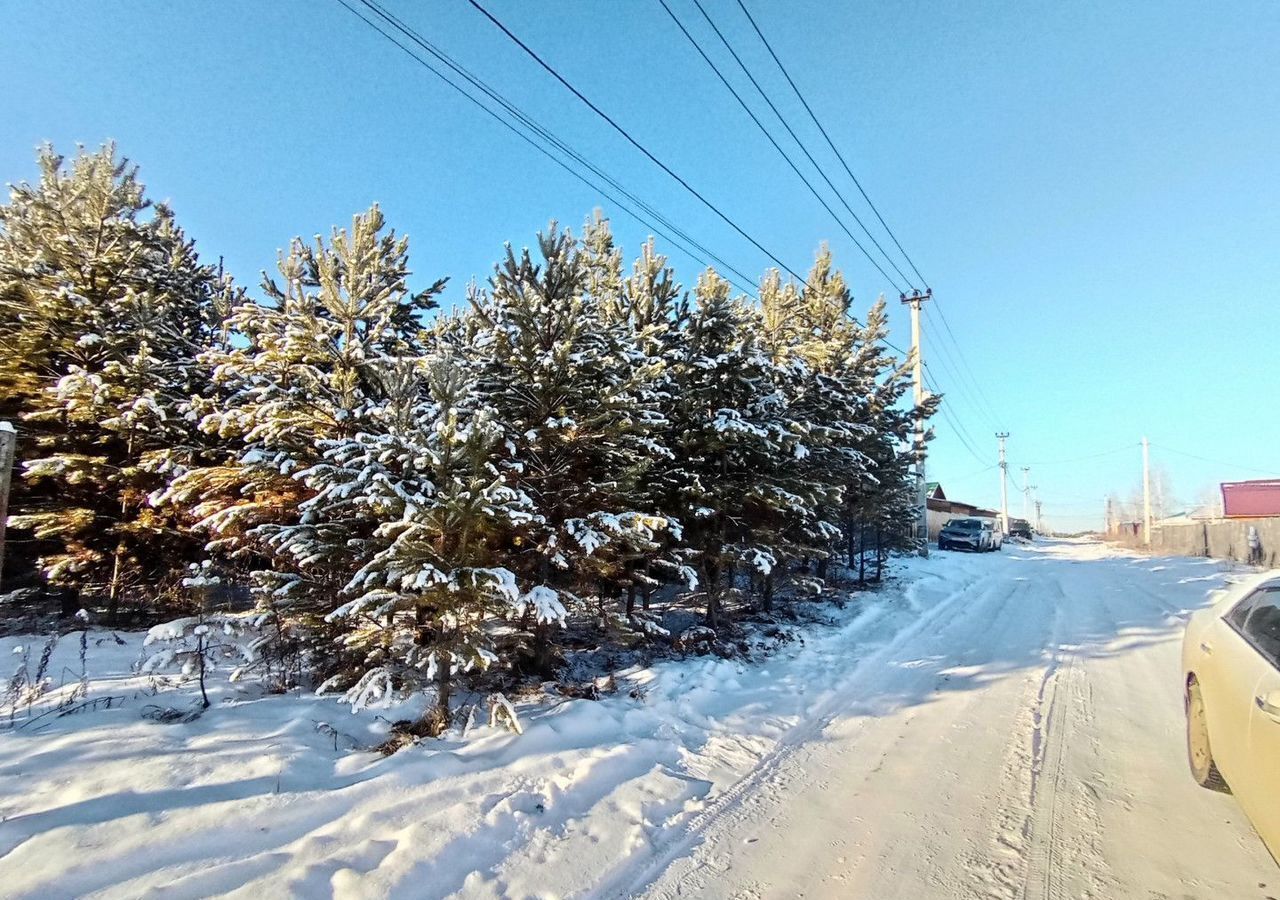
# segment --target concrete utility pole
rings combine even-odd
[[[1151,528],[1152,524],[1151,517],[1149,445],[1148,439],[1145,435],[1142,439],[1143,457],[1143,541],[1146,546],[1151,544]]]
[[[932,298],[930,288],[922,295],[917,289],[909,296],[905,294],[900,295],[901,302],[910,306],[914,387],[914,400],[918,410],[925,398],[920,319],[921,303]],[[919,534],[921,538],[920,555],[927,558],[929,537],[928,531],[925,462],[924,417],[921,413],[917,417],[915,438],[916,452],[917,497],[919,518],[918,523]]]
[[[1007,535],[1009,531],[1008,494],[1008,478],[1006,452],[1006,441],[1009,436],[1009,432],[999,432],[995,435],[999,441],[999,457],[1001,496],[1001,529]]]
[[[1105,509],[1104,534],[1109,535],[1112,530],[1113,513],[1112,508],[1112,499],[1110,495],[1105,498]]]
[[[1029,505],[1030,501],[1029,466],[1023,466],[1022,469],[1024,478],[1023,483],[1023,518],[1029,522],[1030,518],[1030,512]]]
[[[11,480],[11,473],[15,457],[16,433],[11,423],[0,420],[0,584],[3,584],[3,569],[5,545],[5,526],[7,518],[7,509]]]
[[[1041,507],[1042,502],[1038,499],[1035,501],[1036,519],[1036,532],[1042,534],[1043,534]]]

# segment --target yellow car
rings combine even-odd
[[[1280,574],[1275,571],[1251,577],[1223,592],[1211,607],[1194,613],[1187,625],[1183,646],[1188,757],[1193,778],[1204,787],[1234,794],[1274,858],[1280,861]]]

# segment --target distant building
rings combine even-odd
[[[958,501],[948,500],[939,482],[926,482],[926,502],[928,527],[930,539],[935,541],[943,525],[952,519],[973,517],[997,520],[998,512]]]
[[[1227,482],[1220,485],[1223,503],[1223,515],[1228,518],[1271,517],[1280,516],[1280,480],[1270,479],[1235,482]]]

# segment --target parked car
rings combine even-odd
[[[989,550],[997,551],[1002,550],[1005,534],[998,522],[993,523],[989,523],[991,534]]]
[[[1030,525],[1027,520],[1015,518],[1009,519],[1009,536],[1020,538],[1030,541],[1032,539],[1033,533]]]
[[[991,549],[991,534],[990,523],[976,518],[960,518],[947,521],[939,532],[938,544],[939,550],[954,549],[962,549],[982,552]]]
[[[1201,786],[1234,794],[1274,858],[1280,863],[1280,599],[1280,575],[1273,571],[1247,580],[1222,593],[1212,607],[1193,613],[1186,629],[1183,646],[1184,697],[1187,721],[1187,749],[1192,776]]]

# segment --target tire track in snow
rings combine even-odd
[[[793,727],[754,768],[712,800],[707,807],[682,824],[666,842],[655,842],[652,855],[639,871],[625,869],[594,888],[591,896],[617,897],[644,895],[674,862],[688,855],[701,844],[705,833],[716,822],[741,810],[743,798],[763,789],[778,777],[783,766],[794,754],[819,735],[849,707],[862,699],[846,690],[867,668],[881,663],[928,628],[938,626],[957,612],[963,612],[971,592],[977,584],[990,579],[990,574],[983,572],[961,584],[853,666],[849,667],[807,719]],[[907,593],[917,589],[924,580],[907,585]],[[673,896],[668,890],[661,897]]]
[[[1097,611],[1089,605],[1075,606],[1083,597],[1068,598],[1059,579],[1054,576],[1055,611],[1051,658],[1042,675],[1032,714],[1030,778],[1028,800],[1026,868],[1020,896],[1023,900],[1063,900],[1093,896],[1093,890],[1107,883],[1106,865],[1096,841],[1101,826],[1094,797],[1083,783],[1075,781],[1069,770],[1069,752],[1079,755],[1081,740],[1088,741],[1093,752],[1091,696],[1077,632],[1083,623],[1074,621],[1064,634],[1064,616]]]

